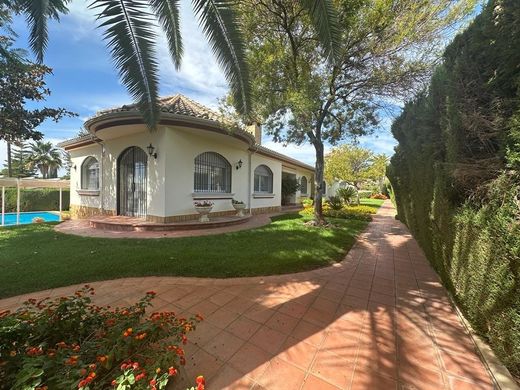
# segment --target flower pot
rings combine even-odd
[[[237,211],[237,216],[242,217],[244,216],[244,210],[246,205],[243,203],[241,204],[233,204],[234,209]]]
[[[201,207],[195,206],[195,210],[199,213],[200,217],[199,218],[199,222],[209,222],[209,218],[208,215],[211,211],[213,206],[209,206]]]

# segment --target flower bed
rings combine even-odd
[[[172,312],[154,312],[147,316],[145,310],[151,306],[155,293],[151,291],[135,304],[125,308],[102,307],[92,304],[90,296],[95,294],[92,288],[86,286],[71,296],[58,298],[54,300],[47,298],[41,300],[31,299],[15,312],[0,312],[0,389],[48,390],[55,389],[70,389],[89,390],[113,388],[119,390],[164,389],[170,380],[177,375],[179,367],[185,364],[185,355],[182,345],[187,343],[187,335],[202,318],[198,316],[188,319],[178,317]],[[204,389],[204,380],[198,377],[196,389]]]

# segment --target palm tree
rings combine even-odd
[[[158,66],[155,50],[156,34],[153,29],[155,20],[159,22],[167,38],[170,53],[176,68],[180,67],[183,51],[183,47],[179,24],[180,0],[92,0],[90,7],[99,11],[100,27],[105,28],[104,37],[122,81],[138,106],[148,126],[153,129],[159,121],[158,90]],[[251,114],[251,94],[244,46],[234,7],[235,0],[192,0],[194,11],[218,61],[230,85],[231,93],[237,110],[246,120]],[[24,14],[30,27],[30,46],[41,63],[48,41],[47,20],[52,19],[59,20],[60,15],[68,12],[67,4],[72,0],[0,0],[0,4],[4,4],[16,12]],[[296,0],[309,12],[322,44],[330,59],[337,58],[339,43],[339,33],[333,0]]]
[[[41,172],[43,178],[45,179],[49,178],[50,173],[55,172],[62,167],[63,163],[61,158],[61,154],[59,149],[54,146],[51,142],[37,141],[31,144],[31,148],[32,154],[30,158],[30,163],[31,167],[36,168]]]

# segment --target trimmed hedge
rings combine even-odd
[[[57,211],[59,208],[59,189],[21,189],[21,196],[20,209],[22,212],[37,211]],[[6,212],[16,212],[17,188],[6,188],[5,192],[6,196]],[[69,210],[70,202],[70,191],[67,189],[63,189],[62,194],[62,210]],[[1,191],[0,193],[0,201],[1,199]]]
[[[520,67],[520,2],[516,0],[490,1],[468,29],[457,37],[446,49],[443,63],[435,72],[428,90],[406,105],[402,115],[393,123],[392,132],[399,143],[387,172],[392,184],[400,220],[406,224],[476,330],[487,339],[498,356],[514,375],[520,376],[520,158]]]

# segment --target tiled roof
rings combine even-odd
[[[252,148],[252,149],[263,153],[271,156],[280,160],[285,160],[285,161],[309,170],[314,171],[315,167],[312,166],[302,162],[298,160],[281,153],[275,151],[271,149],[265,147],[258,144],[255,144]]]
[[[91,134],[87,134],[85,135],[81,135],[71,139],[68,139],[59,143],[58,142],[58,146],[64,148],[70,145],[80,144],[84,142],[97,141],[99,141],[99,139],[93,135]]]
[[[176,94],[176,95],[160,98],[159,101],[160,111],[177,115],[183,115],[196,118],[210,120],[218,122],[223,120],[222,116],[217,112],[210,109],[197,102],[196,102],[181,94]],[[99,111],[94,117],[98,117],[107,114],[121,112],[139,111],[139,110],[136,104],[122,105],[124,106]]]

